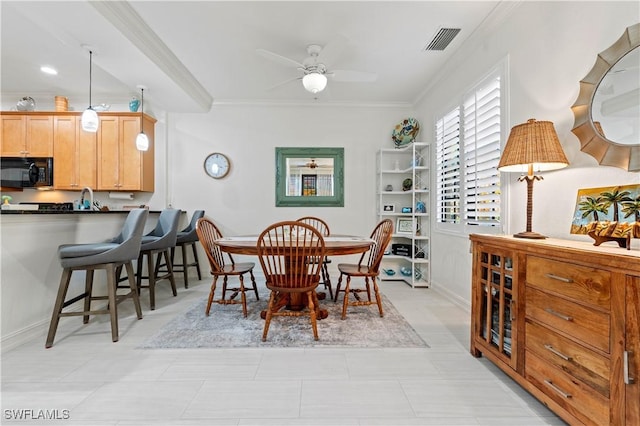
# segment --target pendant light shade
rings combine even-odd
[[[98,129],[99,121],[96,111],[90,107],[84,111],[81,117],[82,129],[88,132],[96,133]]]
[[[140,151],[147,151],[149,148],[149,140],[144,131],[144,86],[138,86],[141,90],[141,132],[137,135],[136,140],[136,148]]]
[[[316,72],[312,72],[305,75],[302,80],[303,85],[306,90],[312,93],[318,93],[324,90],[327,84],[327,77],[323,74]]]
[[[149,147],[149,141],[147,136],[143,133],[139,133],[136,139],[136,148],[140,151],[147,151]]]
[[[92,50],[89,50],[90,57],[89,66],[89,105],[87,109],[83,112],[81,119],[81,124],[84,131],[95,133],[98,129],[99,121],[98,116],[95,110],[93,110],[92,105],[91,93],[92,85]]]

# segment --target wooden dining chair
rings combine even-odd
[[[262,340],[266,340],[272,316],[309,316],[315,340],[318,340],[317,319],[319,307],[316,290],[320,280],[323,259],[325,255],[325,244],[322,234],[313,226],[295,221],[286,221],[273,224],[266,228],[259,236],[257,242],[258,256],[265,276],[267,288],[271,290],[265,321]],[[300,310],[282,309],[288,304],[301,306]],[[293,303],[298,298],[303,299]]]
[[[330,230],[328,224],[323,220],[319,218],[311,216],[308,216],[297,219],[298,222],[302,222],[310,225],[314,227],[319,230],[323,237],[326,237],[330,235]],[[333,293],[331,281],[330,276],[328,270],[328,264],[331,263],[331,259],[326,256],[323,262],[321,271],[322,275],[322,283],[325,289],[328,289],[329,293],[330,299],[333,300]]]
[[[233,257],[228,253],[224,253],[214,242],[217,238],[222,238],[223,236],[217,227],[210,219],[205,216],[197,220],[196,225],[196,233],[209,261],[210,269],[213,279],[205,312],[209,317],[212,303],[225,304],[241,304],[244,317],[247,317],[246,289],[244,283],[244,275],[249,273],[252,285],[251,289],[255,292],[256,300],[259,300],[259,296],[253,270],[255,263],[251,262],[239,263],[235,263]],[[223,279],[221,299],[214,299],[217,281],[221,275]],[[239,280],[239,287],[228,287],[228,276],[237,276]],[[227,300],[226,296],[227,290],[233,292]],[[240,301],[235,299],[240,293]]]
[[[389,219],[385,219],[377,224],[370,237],[375,241],[368,252],[362,253],[358,264],[338,264],[338,269],[340,274],[335,293],[335,301],[337,301],[340,292],[344,293],[343,300],[342,319],[346,319],[347,306],[359,306],[377,304],[381,318],[384,314],[381,299],[377,282],[377,278],[379,274],[379,268],[385,251],[391,239],[393,231],[393,222]],[[365,288],[351,288],[351,277],[360,277],[364,278]],[[359,292],[367,292],[367,300],[361,300]],[[371,292],[370,279],[372,283],[375,297],[375,302],[371,296]],[[341,288],[343,276],[346,276],[346,283],[343,291]],[[349,301],[350,294],[353,294],[355,301]]]

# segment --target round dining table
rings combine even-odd
[[[324,237],[325,245],[325,252],[326,256],[337,256],[359,254],[367,252],[374,243],[372,238],[347,235],[336,235],[338,234]],[[250,235],[248,236],[233,236],[216,239],[214,243],[219,246],[222,251],[232,254],[255,256],[259,255],[257,245],[258,235]],[[278,304],[279,309],[283,306],[291,310],[300,310],[306,307],[306,299],[299,294],[292,293],[287,295],[285,300]],[[319,307],[318,312],[318,319],[325,319],[328,315],[328,310]],[[326,297],[324,293],[318,293],[320,301]],[[266,316],[266,311],[262,311],[261,316],[264,320]]]

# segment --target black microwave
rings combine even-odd
[[[53,186],[53,158],[49,157],[32,158],[24,157],[0,157],[0,184],[2,187],[21,188],[26,188],[49,187]]]

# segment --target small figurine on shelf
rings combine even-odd
[[[135,96],[130,100],[129,104],[129,108],[131,112],[137,112],[140,104],[140,102]]]
[[[412,189],[413,183],[413,182],[411,178],[407,178],[403,181],[402,186],[402,190],[404,191],[408,191]]]
[[[415,208],[416,213],[426,213],[426,207],[424,202],[422,201],[418,201],[416,204],[416,210]]]

